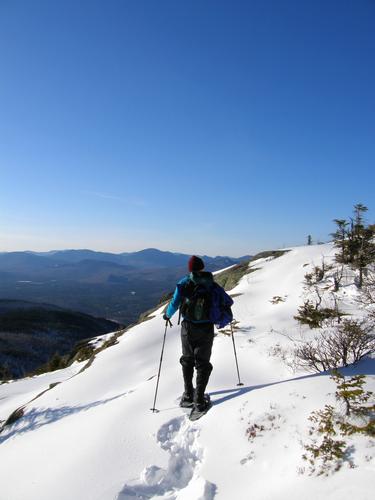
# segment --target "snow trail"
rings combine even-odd
[[[166,469],[153,465],[146,467],[142,472],[139,479],[133,482],[126,483],[116,500],[145,500],[150,498],[168,500],[213,500],[217,487],[200,476],[200,469],[203,459],[203,448],[198,444],[199,428],[191,423],[186,416],[174,418],[162,425],[157,434],[157,440],[161,448],[170,454],[168,464]]]

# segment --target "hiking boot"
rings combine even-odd
[[[207,410],[208,407],[209,409],[210,404],[210,400],[208,396],[204,395],[203,398],[196,398],[194,402],[194,406],[195,410],[200,411],[198,412],[203,412]]]
[[[205,391],[209,378],[212,368],[211,364],[209,368],[197,370],[196,387],[194,398],[194,404],[195,408],[199,411],[205,411],[209,405],[209,396],[205,395]]]
[[[180,407],[184,407],[186,408],[193,407],[194,403],[194,399],[192,394],[190,393],[184,392],[182,395],[180,402]]]
[[[201,411],[205,411],[209,405],[210,401],[209,396],[201,392],[196,391],[194,397],[194,406],[196,410]]]

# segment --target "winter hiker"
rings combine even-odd
[[[193,255],[188,262],[189,273],[178,282],[172,299],[169,304],[163,318],[167,323],[179,307],[183,319],[181,326],[182,354],[180,361],[182,368],[184,383],[184,392],[181,399],[180,406],[192,407],[199,412],[205,411],[209,403],[205,398],[205,391],[212,369],[210,361],[212,347],[214,336],[214,323],[221,329],[232,320],[231,306],[234,302],[219,285],[214,282],[212,273],[204,271],[204,263],[202,259]],[[193,382],[194,366],[196,370],[196,388],[194,391]]]

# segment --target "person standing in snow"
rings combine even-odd
[[[164,321],[168,321],[180,307],[180,313],[183,319],[181,326],[182,355],[180,361],[182,368],[184,384],[184,392],[181,399],[180,405],[185,407],[194,406],[197,411],[205,411],[208,404],[204,396],[206,387],[213,367],[210,360],[214,336],[214,323],[220,324],[220,320],[216,321],[219,313],[222,322],[223,308],[215,313],[213,304],[215,301],[212,297],[219,297],[219,302],[226,306],[226,315],[230,314],[230,321],[232,317],[230,307],[233,303],[232,299],[228,296],[220,286],[214,282],[212,273],[204,271],[204,263],[202,259],[193,255],[188,262],[189,273],[178,282],[173,296],[163,316]],[[194,390],[193,382],[194,366],[196,370],[196,389]]]

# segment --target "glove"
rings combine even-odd
[[[166,313],[163,314],[163,318],[166,322],[167,327],[169,324],[169,327],[172,327],[173,326],[170,319],[167,315]]]

